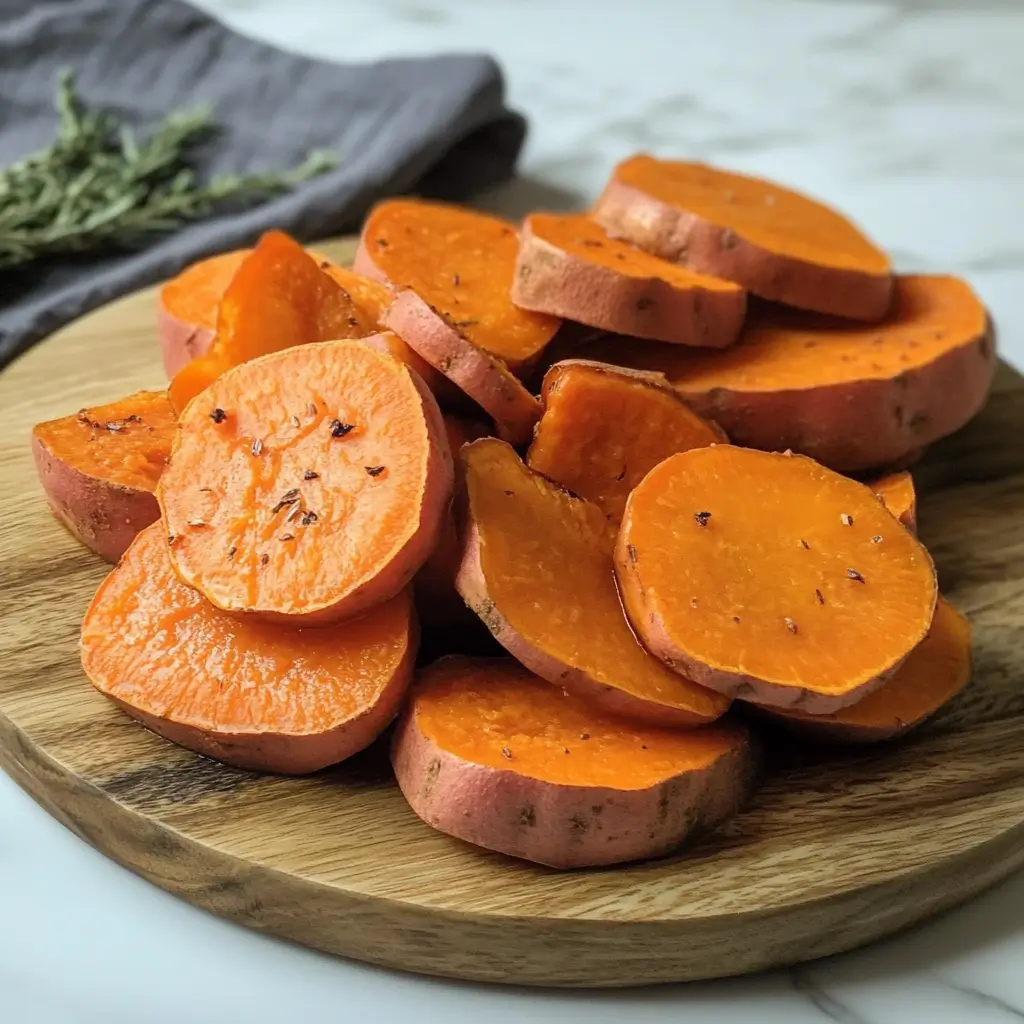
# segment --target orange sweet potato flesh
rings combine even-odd
[[[240,266],[251,250],[235,250],[208,258],[191,265],[162,287],[160,293],[161,303],[166,310],[182,321],[211,330],[216,328],[217,312],[221,299]]]
[[[216,607],[309,625],[326,623],[353,616],[402,590],[433,549],[447,510],[452,486],[452,464],[439,408],[421,380],[404,364],[355,339],[296,346],[243,364],[226,372],[183,410],[169,464],[157,488],[175,568],[182,580],[200,590]]]
[[[823,741],[857,743],[879,742],[901,735],[924,721],[956,696],[971,680],[971,630],[968,620],[941,596],[937,602],[933,623],[925,639],[918,645],[888,682],[857,703],[830,714],[815,716],[798,710],[780,709],[763,709],[775,720],[794,731]]]
[[[520,307],[558,316],[604,330],[680,344],[720,348],[732,344],[740,334],[746,307],[746,293],[738,284],[694,272],[610,237],[597,223],[582,214],[536,214],[529,215],[522,226],[512,299]]]
[[[156,522],[138,536],[124,557],[100,587],[83,621],[81,645],[82,667],[97,689],[130,715],[164,737],[208,756],[245,768],[293,774],[311,772],[346,758],[371,743],[395,716],[412,673],[417,641],[411,599],[407,590],[350,623],[319,630],[294,630],[249,619],[242,621],[213,607],[196,591],[180,582],[172,569],[163,526]]]
[[[719,423],[735,443],[767,450],[793,449],[842,472],[850,472],[899,463],[914,452],[959,428],[984,405],[996,364],[995,348],[986,310],[966,282],[949,276],[909,275],[897,277],[893,308],[884,323],[868,326],[764,304],[752,312],[740,343],[727,351],[708,353],[674,346],[607,337],[584,345],[579,356],[663,373],[694,409]]]
[[[601,508],[611,521],[620,522],[629,493],[653,467],[674,453],[728,440],[720,428],[694,413],[662,376],[581,360],[568,360],[555,364],[545,376],[541,393],[545,408],[527,456],[527,465]]]
[[[460,594],[510,653],[539,676],[633,719],[666,725],[693,726],[708,723],[726,712],[729,701],[673,672],[642,648],[626,621],[616,589],[612,561],[614,533],[602,510],[528,469],[508,444],[486,437],[462,448],[468,499],[468,517],[462,562],[455,582]]]
[[[378,325],[356,304],[350,294],[318,266],[296,241],[276,230],[263,236],[253,251],[245,257],[228,286],[219,305],[216,334],[207,352],[186,365],[172,380],[169,391],[172,405],[179,412],[198,394],[225,371],[251,359],[300,344],[343,338],[364,337],[375,333]]]
[[[554,317],[522,310],[512,304],[510,297],[518,246],[515,226],[497,217],[449,205],[398,198],[381,203],[371,213],[364,226],[354,268],[357,272],[389,283],[396,291],[410,289],[479,348],[504,361],[516,373],[531,365],[558,330],[561,322]]]
[[[142,391],[105,405],[81,410],[78,414],[40,423],[33,429],[32,448],[40,479],[54,513],[79,540],[109,561],[117,561],[137,532],[157,519],[160,512],[153,492],[169,457],[176,421],[165,391]]]
[[[365,318],[379,326],[380,331],[364,339],[379,350],[386,352],[410,366],[424,381],[443,407],[458,406],[463,395],[447,378],[424,359],[400,337],[384,328],[384,316],[394,296],[388,287],[348,268],[340,266],[314,252],[310,252],[323,271],[348,293]]]
[[[676,261],[699,272],[732,280],[760,296],[802,308],[869,321],[884,316],[891,296],[892,280],[889,258],[846,218],[833,209],[775,183],[695,163],[660,160],[641,154],[619,164],[591,214],[607,231],[661,257]]]
[[[870,486],[887,510],[912,532],[916,532],[916,495],[912,476],[907,470],[889,474],[870,483]]]
[[[455,578],[461,561],[462,549],[454,510],[450,510],[444,521],[436,546],[415,577],[415,592],[420,621],[427,627],[449,627],[475,621],[475,616],[467,608],[455,587]],[[463,445],[487,435],[487,429],[482,423],[444,413],[444,425],[450,450],[456,460]],[[456,489],[462,491],[457,478]]]
[[[223,295],[249,250],[237,250],[214,256],[191,265],[161,288],[158,300],[158,326],[165,372],[171,378],[191,360],[207,351],[216,331],[217,312]]]
[[[887,680],[925,635],[932,621],[937,592],[933,563],[919,541],[897,523],[868,487],[824,468],[808,458],[718,445],[672,456],[650,472],[629,497],[614,555],[622,596],[630,620],[649,650],[705,686],[758,703],[826,714],[857,701]]]
[[[661,855],[679,846],[695,830],[717,824],[736,811],[749,793],[756,765],[749,736],[741,725],[725,722],[697,730],[683,731],[627,723],[547,684],[510,659],[448,657],[427,668],[416,680],[410,704],[396,731],[392,754],[397,781],[413,810],[432,827],[477,845],[558,868],[578,868]]]

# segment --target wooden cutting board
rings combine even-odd
[[[546,985],[619,985],[710,978],[805,960],[862,945],[967,899],[1024,864],[1024,381],[1004,366],[986,411],[960,435],[935,447],[916,473],[922,493],[920,529],[937,562],[943,589],[970,617],[976,638],[976,678],[961,699],[901,745],[814,759],[796,750],[776,750],[768,779],[748,809],[720,833],[671,858],[618,869],[560,873],[485,852],[433,832],[414,817],[397,791],[380,748],[307,780],[263,777],[203,760],[144,731],[91,690],[78,665],[79,619],[107,567],[73,541],[48,514],[32,468],[27,436],[33,423],[162,383],[151,289],[84,317],[26,355],[0,376],[0,765],[42,805],[92,845],[156,884],[219,915],[323,950],[393,967],[460,978]],[[352,254],[350,242],[324,247],[341,261]]]

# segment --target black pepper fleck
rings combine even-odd
[[[706,527],[711,517],[711,513],[707,511],[703,511],[694,514],[694,519],[698,526],[702,527]]]
[[[862,583],[866,582],[865,578],[857,571],[852,568],[846,568],[847,576],[852,580]]]
[[[213,422],[218,423],[222,423],[227,417],[226,411],[219,407],[215,407],[209,415]]]
[[[378,465],[376,466],[365,466],[364,468],[368,475],[375,478],[385,471],[386,467],[382,465]]]
[[[309,480],[314,480],[319,478],[319,474],[312,470],[306,470],[304,473],[304,479],[308,481]]]
[[[338,419],[333,419],[330,424],[330,428],[331,436],[335,438],[340,438],[344,437],[354,429],[354,425],[345,423]]]

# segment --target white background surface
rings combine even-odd
[[[779,178],[842,206],[893,252],[902,269],[952,270],[969,276],[994,311],[1004,355],[1024,367],[1024,19],[1024,2],[860,2],[856,0],[427,0],[383,3],[370,0],[204,0],[204,5],[244,32],[319,56],[348,60],[445,50],[490,49],[507,68],[511,102],[531,117],[532,132],[523,163],[524,180],[487,197],[488,205],[514,215],[533,205],[567,208],[592,199],[614,161],[638,149],[699,157]],[[166,895],[105,860],[49,818],[0,774],[0,1024],[130,1024],[331,1021],[546,1021],[801,1024],[831,1020],[852,1024],[988,1024],[1024,1018],[1024,877],[1017,878],[933,924],[866,950],[790,972],[703,985],[617,993],[547,993],[471,986],[411,977],[326,958],[223,923]]]

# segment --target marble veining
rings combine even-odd
[[[355,60],[452,50],[489,50],[506,68],[511,103],[530,115],[531,131],[519,179],[481,198],[481,204],[514,217],[533,207],[576,208],[594,199],[613,161],[638,149],[700,158],[777,178],[839,204],[890,249],[900,267],[967,274],[994,311],[1005,356],[1024,369],[1024,119],[1024,2],[1015,0],[412,0],[202,0],[201,5],[247,34],[327,59]],[[1024,1018],[1024,875],[928,925],[850,955],[758,977],[680,987],[596,994],[496,989],[404,976],[331,959],[244,931],[186,906],[111,864],[67,833],[0,775],[0,907],[17,928],[0,928],[0,1020],[7,1022],[278,1022],[295,1019],[406,1021],[605,1021],[758,1024],[996,1024]]]

